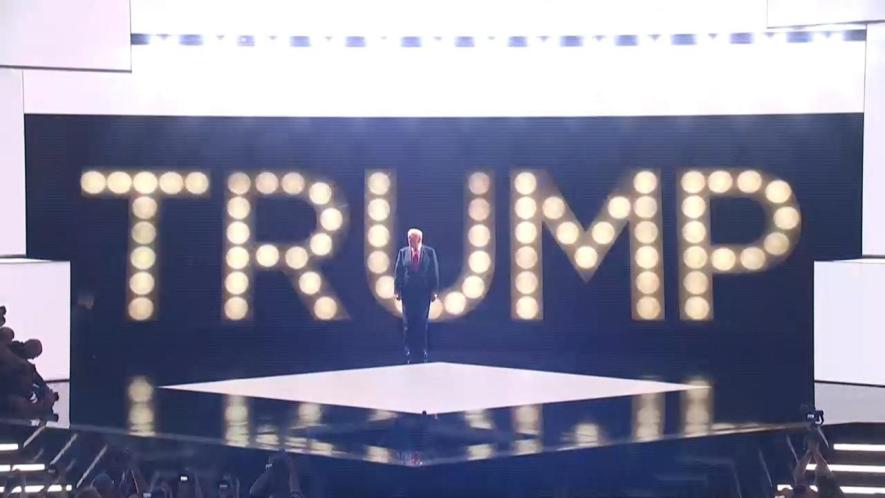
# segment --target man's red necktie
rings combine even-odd
[[[419,253],[418,251],[413,249],[411,252],[411,260],[413,268],[417,268],[419,261]]]

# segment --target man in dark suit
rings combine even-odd
[[[423,234],[420,229],[412,228],[407,232],[408,246],[399,250],[395,268],[395,292],[397,300],[402,300],[404,346],[407,363],[428,361],[428,345],[427,326],[430,303],[437,299],[438,287],[438,261],[434,249],[423,244]]]

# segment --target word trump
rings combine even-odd
[[[518,321],[543,320],[543,228],[547,229],[583,281],[589,282],[616,240],[627,230],[630,242],[631,312],[633,319],[643,321],[664,320],[664,284],[660,176],[657,171],[643,170],[626,174],[607,198],[602,209],[588,225],[579,220],[553,180],[542,170],[522,169],[510,172],[509,205],[511,317]],[[342,320],[351,317],[322,268],[323,261],[332,257],[341,245],[349,224],[348,205],[333,181],[318,174],[304,171],[263,172],[234,172],[227,177],[225,187],[225,223],[223,313],[226,320],[239,321],[251,318],[251,285],[256,271],[281,271],[289,277],[299,298],[317,320]],[[713,320],[713,278],[716,274],[761,272],[785,261],[800,236],[801,214],[789,183],[758,170],[690,169],[678,174],[679,294],[680,319],[692,321]],[[127,198],[130,203],[127,316],[140,322],[157,318],[159,204],[166,198],[209,196],[210,177],[203,171],[92,171],[81,174],[81,190],[86,197]],[[470,171],[464,185],[465,236],[462,269],[452,285],[442,290],[430,310],[431,320],[448,320],[468,314],[486,297],[495,269],[495,183],[492,171]],[[395,299],[393,267],[396,202],[396,175],[392,170],[368,170],[365,175],[365,263],[370,291],[381,306],[394,314],[401,314],[401,303]],[[303,240],[287,242],[254,240],[255,200],[264,197],[289,197],[311,205],[316,215],[316,229]],[[747,245],[714,245],[710,239],[710,200],[716,197],[741,197],[754,200],[765,210],[767,223],[758,239]]]

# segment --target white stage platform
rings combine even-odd
[[[706,388],[691,385],[496,367],[437,362],[433,363],[335,371],[166,386],[170,389],[355,407],[418,414],[440,414],[476,410],[615,397]]]

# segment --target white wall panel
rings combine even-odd
[[[357,35],[424,36],[551,35],[675,33],[761,31],[766,27],[766,0],[481,0],[371,0],[331,0],[294,2],[290,0],[132,0],[132,32],[152,34],[168,33],[260,35],[273,34],[339,36]]]
[[[26,113],[53,114],[288,116],[545,116],[754,114],[862,112],[863,108],[864,42],[825,41],[806,43],[785,43],[783,37],[752,45],[706,44],[695,46],[650,45],[649,37],[638,47],[619,47],[602,44],[579,48],[545,47],[511,48],[501,47],[404,49],[396,46],[386,48],[192,47],[147,45],[133,47],[133,74],[97,74],[30,70],[25,73]]]
[[[36,67],[125,71],[130,68],[130,20],[128,0],[0,0],[0,66]]]
[[[0,305],[7,305],[7,325],[15,330],[17,340],[40,339],[43,344],[44,352],[35,362],[39,372],[47,380],[61,380],[70,379],[70,264],[66,262],[53,262],[19,258],[15,259],[0,259]]]
[[[862,22],[885,20],[885,3],[881,0],[768,0],[768,23],[770,27],[813,25]]]
[[[22,73],[18,70],[0,68],[0,256],[9,255],[24,255],[26,250],[25,207],[25,175],[24,130],[22,82]]]
[[[881,385],[885,385],[885,331],[882,302],[885,291],[885,258],[814,263],[814,358],[815,380],[836,382]]]
[[[863,253],[870,255],[885,255],[885,138],[885,83],[885,24],[874,24],[869,26],[867,43],[864,130],[863,213]]]

